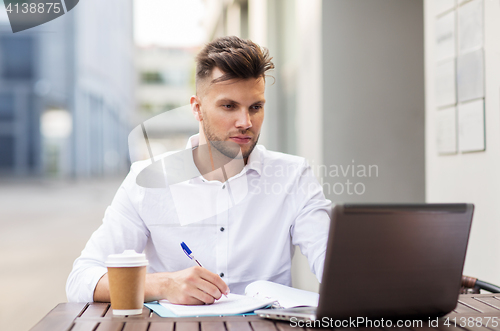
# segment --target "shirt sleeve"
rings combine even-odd
[[[149,237],[149,231],[140,216],[137,207],[144,194],[142,188],[135,184],[135,175],[131,171],[118,190],[111,204],[106,210],[102,224],[92,235],[81,254],[75,261],[71,272],[67,280],[66,287],[68,302],[92,302],[95,288],[98,282],[107,271],[105,261],[108,255],[120,253],[127,249],[132,249],[138,252],[143,252]]]
[[[298,207],[296,217],[292,224],[291,228],[292,244],[299,246],[302,253],[307,257],[311,271],[315,274],[319,282],[321,282],[328,238],[328,234],[332,205],[331,201],[325,198],[322,188],[312,171],[310,167],[305,160],[299,172],[295,192],[292,196],[294,205]]]

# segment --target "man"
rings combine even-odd
[[[304,158],[268,151],[257,143],[264,118],[265,73],[274,66],[268,53],[253,42],[235,37],[224,37],[207,44],[197,57],[196,94],[190,100],[192,112],[199,123],[199,134],[190,138],[183,163],[175,163],[174,167],[195,169],[197,175],[175,182],[172,172],[166,171],[167,184],[163,188],[145,187],[139,185],[152,162],[135,162],[106,212],[101,227],[93,234],[79,258],[75,262],[66,287],[69,301],[109,301],[109,285],[104,262],[109,254],[121,253],[127,248],[145,252],[149,261],[144,301],[167,299],[173,303],[188,304],[212,303],[228,292],[243,293],[246,285],[255,280],[268,280],[291,286],[291,261],[294,245],[298,245],[307,257],[312,271],[321,279],[326,248],[330,206]],[[179,247],[182,241],[186,241],[204,267],[194,266]],[[172,159],[171,154],[160,161],[164,170]]]

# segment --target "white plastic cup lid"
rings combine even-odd
[[[133,267],[146,266],[148,265],[148,261],[145,256],[145,254],[138,253],[134,250],[126,250],[121,254],[115,254],[109,255],[105,263],[107,267]]]

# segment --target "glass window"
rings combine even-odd
[[[14,119],[14,98],[12,94],[10,93],[0,93],[0,120],[10,120]]]
[[[33,44],[34,40],[29,36],[0,36],[1,68],[1,72],[3,73],[3,77],[7,79],[31,79],[34,74],[34,58],[33,60],[34,48]]]
[[[163,72],[163,77],[166,85],[168,85],[172,86],[179,87],[187,86],[189,82],[189,71],[185,69],[170,69]]]
[[[0,136],[0,155],[3,157],[0,157],[0,169],[11,168],[14,166],[14,141],[13,137],[10,137]]]
[[[143,83],[150,84],[163,84],[164,82],[162,76],[159,72],[142,72],[141,75],[141,79]]]

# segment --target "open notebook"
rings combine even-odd
[[[248,285],[245,291],[245,295],[229,294],[227,298],[223,297],[212,305],[177,305],[164,300],[159,301],[159,304],[146,304],[146,306],[154,311],[161,317],[182,317],[205,316],[223,316],[250,313],[257,309],[273,305],[285,308],[299,306],[317,306],[319,296],[317,293],[305,291],[266,281],[257,281]]]

